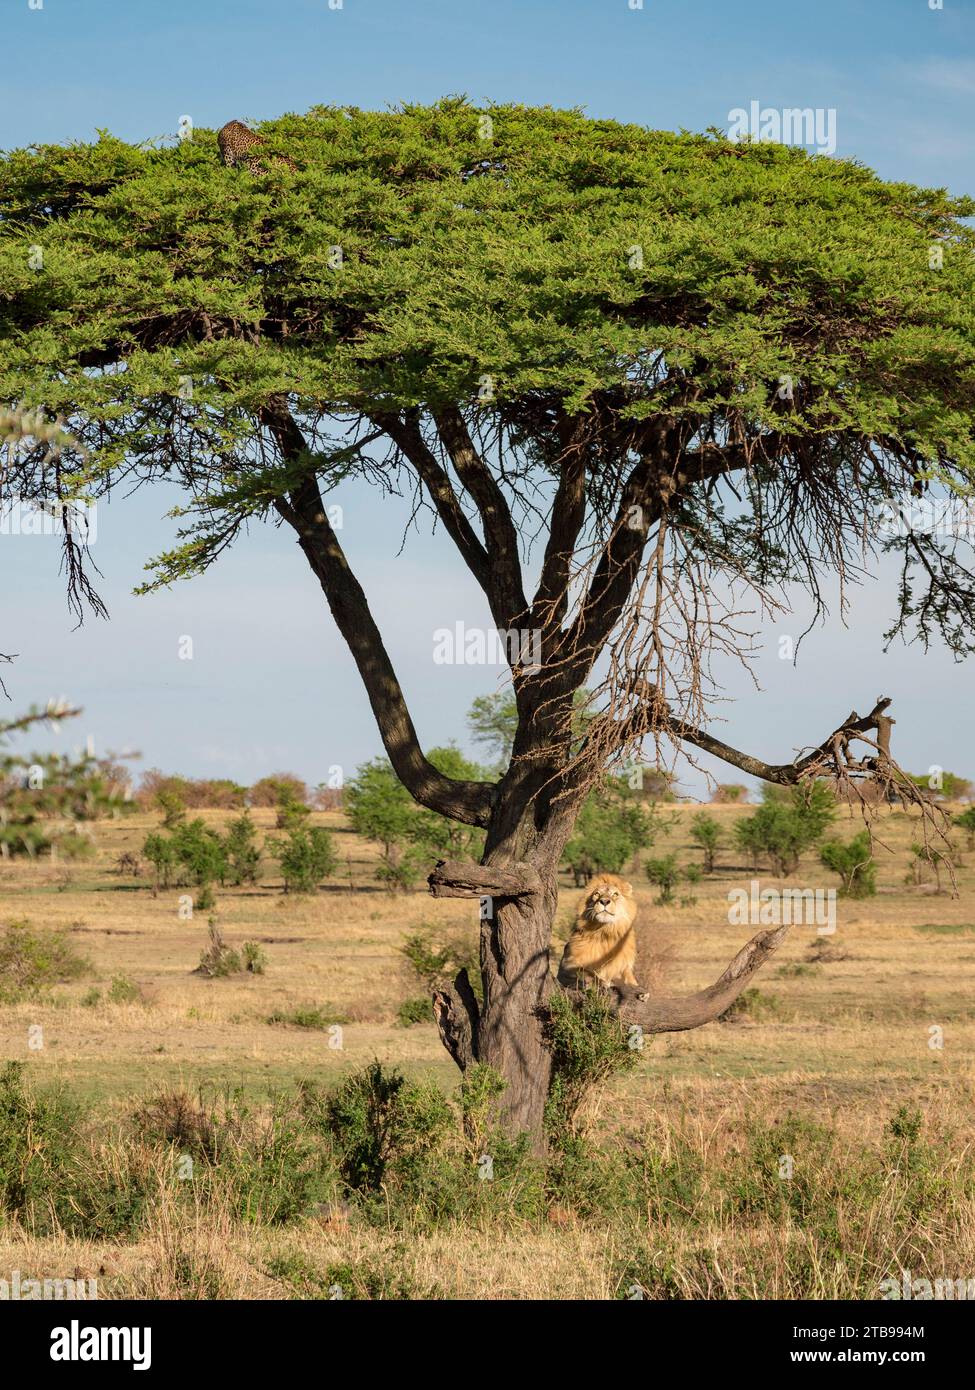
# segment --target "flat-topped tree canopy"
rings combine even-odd
[[[282,481],[264,414],[282,405],[305,427],[323,484],[376,465],[354,451],[332,458],[336,418],[379,430],[416,469],[433,415],[461,410],[482,437],[504,447],[510,480],[558,474],[568,431],[586,456],[586,494],[596,514],[616,508],[625,460],[659,449],[665,424],[692,474],[681,505],[702,542],[728,543],[762,575],[784,565],[781,535],[827,523],[811,544],[834,562],[841,549],[835,500],[849,486],[858,513],[927,472],[963,481],[972,476],[975,327],[972,201],[880,180],[862,166],[771,143],[738,144],[721,137],[648,131],[567,111],[504,106],[478,111],[461,99],[382,113],[321,107],[260,126],[270,153],[293,157],[297,172],[270,158],[264,175],[223,167],[211,130],[165,148],[130,146],[103,133],[96,143],[12,151],[0,164],[0,397],[63,415],[89,450],[88,485],[117,471],[178,475],[213,506],[192,547],[162,566],[166,576],[209,562],[242,512],[266,505]],[[714,481],[739,470],[747,498],[731,522],[717,513]],[[453,519],[468,564],[485,566],[459,515]],[[508,607],[523,597],[509,582]]]
[[[253,515],[271,514],[293,529],[358,665],[391,761],[413,796],[432,809],[488,829],[485,863],[540,879],[540,892],[509,896],[483,926],[484,1015],[467,1033],[509,1080],[512,1120],[537,1129],[546,1066],[544,1037],[531,1020],[548,989],[547,956],[558,859],[585,791],[623,748],[663,734],[796,781],[809,766],[765,763],[703,733],[709,653],[747,649],[728,586],[749,585],[769,605],[791,580],[818,596],[824,575],[856,580],[872,548],[901,548],[904,566],[891,630],[943,636],[959,656],[973,649],[975,594],[968,543],[958,536],[883,532],[883,508],[914,492],[968,492],[975,474],[975,240],[973,200],[881,180],[861,165],[770,143],[734,143],[720,134],[661,133],[548,108],[473,106],[461,98],[379,113],[323,107],[261,125],[256,166],[224,167],[213,130],[173,144],[132,146],[103,133],[95,143],[14,150],[0,161],[0,402],[63,422],[77,448],[24,441],[4,483],[26,497],[60,498],[160,476],[184,482],[188,493],[182,544],[157,562],[157,583],[206,568]],[[358,473],[386,487],[407,472],[418,502],[447,533],[482,589],[497,628],[530,632],[532,661],[511,657],[518,721],[511,764],[498,785],[450,780],[427,761],[365,596],[330,525],[324,500],[336,483]],[[826,741],[837,757],[863,724],[890,732],[883,701],[866,719],[854,712]],[[573,735],[573,702],[600,662],[600,685],[582,741]],[[765,956],[766,942],[721,984],[721,998]],[[84,598],[83,546],[68,543],[68,568]],[[527,548],[542,535],[529,586]]]

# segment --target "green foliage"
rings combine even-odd
[[[190,883],[201,889],[197,906],[203,907],[212,902],[212,893],[207,891],[215,881],[224,882],[228,874],[227,849],[219,833],[208,827],[200,817],[191,821],[177,820],[172,831],[168,836],[160,832],[150,832],[143,845],[141,855],[155,867],[157,881],[165,888],[172,883]]]
[[[701,812],[694,815],[691,821],[690,833],[692,840],[702,848],[704,855],[704,867],[706,872],[713,873],[717,853],[724,837],[723,829],[717,819],[706,812]]]
[[[833,793],[822,781],[808,781],[786,789],[767,784],[763,789],[763,804],[749,817],[738,822],[735,828],[735,837],[739,846],[755,860],[761,856],[766,856],[776,874],[784,876],[794,873],[798,867],[802,853],[818,842],[836,815],[836,802]]]
[[[141,994],[138,986],[127,976],[121,974],[114,976],[106,997],[109,1002],[119,1004],[135,1003],[141,1001]]]
[[[156,792],[155,799],[156,803],[163,814],[162,824],[164,829],[171,831],[185,822],[187,808],[186,803],[179,791],[172,787],[164,787]]]
[[[587,796],[578,817],[573,833],[563,852],[563,859],[572,869],[577,886],[581,886],[599,872],[620,873],[636,853],[652,843],[656,834],[662,827],[654,806],[647,810],[636,791],[632,790],[622,778],[609,776]]]
[[[513,691],[509,690],[476,697],[468,711],[467,720],[473,741],[486,748],[491,755],[494,769],[499,774],[503,772],[509,762],[517,730],[518,718],[516,699]]]
[[[966,810],[954,818],[954,825],[965,831],[968,850],[975,849],[975,803],[965,809]]]
[[[838,840],[827,840],[820,847],[820,858],[823,865],[839,875],[843,886],[842,891],[848,896],[858,899],[876,894],[876,866],[872,857],[872,848],[868,832],[864,830],[845,843]]]
[[[415,804],[386,758],[378,758],[359,766],[355,777],[345,788],[344,809],[353,830],[358,834],[379,844],[385,861],[389,863],[395,852],[410,840],[415,813]]]
[[[201,128],[171,148],[128,144],[103,132],[95,143],[11,150],[0,165],[0,280],[5,287],[0,334],[0,401],[67,420],[86,452],[60,480],[73,493],[96,488],[131,461],[171,474],[175,445],[193,477],[182,542],[158,562],[160,583],[206,568],[253,514],[261,514],[311,464],[326,483],[361,470],[364,461],[342,436],[297,464],[256,464],[252,448],[262,411],[287,394],[299,417],[340,418],[474,403],[485,378],[495,383],[495,396],[481,406],[490,428],[505,419],[527,463],[544,470],[562,447],[550,413],[531,414],[532,404],[561,405],[573,419],[593,397],[625,400],[624,421],[661,411],[718,437],[731,420],[790,441],[810,440],[830,463],[832,496],[852,487],[865,441],[880,441],[913,471],[963,480],[975,470],[971,430],[975,284],[971,199],[882,180],[862,165],[771,142],[737,143],[720,134],[663,133],[549,108],[493,105],[491,143],[484,143],[480,110],[461,97],[379,112],[319,106],[263,125],[269,156],[287,151],[297,168],[270,161],[262,177],[221,165],[214,132]],[[761,498],[777,479],[772,471],[743,492],[744,517],[709,521],[698,543],[756,572],[788,562]],[[941,621],[956,644],[967,643],[951,602],[929,609],[913,591],[913,563],[901,605],[921,626]],[[43,249],[45,272],[30,268],[27,245]],[[175,393],[181,373],[194,379],[192,401]],[[928,252],[936,241],[945,261],[931,273]],[[331,245],[344,251],[339,270],[328,262]],[[791,398],[778,392],[784,375],[796,383]],[[249,331],[273,322],[287,331]]]
[[[37,753],[27,756],[0,751],[0,855],[12,857],[25,856],[32,859],[43,853],[71,860],[89,856],[94,850],[89,836],[78,831],[77,824],[108,816],[117,816],[134,809],[128,798],[129,773],[109,758],[99,759],[87,754],[79,757]],[[72,716],[79,711],[63,710],[52,703],[48,711],[31,710],[26,716],[0,724],[0,741],[10,732],[22,730],[39,721]]]
[[[437,928],[425,927],[406,936],[400,949],[429,994],[453,980],[460,970],[465,970],[476,995],[481,998],[481,986],[478,943],[476,937],[470,938],[455,934],[448,937],[438,933]]]
[[[425,868],[440,858],[479,859],[483,849],[484,832],[415,806],[413,819],[408,838],[422,854]],[[466,758],[455,745],[450,744],[428,750],[427,758],[436,769],[451,779],[476,781],[489,780],[484,768]]]
[[[311,813],[310,807],[296,795],[294,789],[287,784],[283,784],[278,791],[276,802],[277,809],[276,822],[277,829],[293,830],[302,829],[305,825]]]
[[[174,849],[178,863],[184,867],[190,882],[202,888],[210,885],[217,881],[223,882],[227,875],[227,858],[225,846],[219,834],[207,826],[200,818],[178,825],[173,832]]]
[[[591,1094],[613,1076],[632,1068],[640,1055],[638,1048],[631,1047],[631,1029],[619,1020],[602,991],[595,987],[586,990],[580,1003],[559,991],[554,992],[549,1003],[546,1032],[553,1059],[553,1070],[546,1110],[546,1129],[556,1142],[576,1132],[582,1107]]]
[[[241,950],[242,965],[245,972],[257,975],[263,975],[267,967],[267,954],[258,943],[251,941],[244,941]]]
[[[32,995],[53,984],[77,979],[90,971],[90,962],[78,953],[65,932],[51,929],[36,931],[26,919],[8,924],[0,935],[0,998],[14,999]]]
[[[227,944],[223,938],[215,918],[211,916],[208,922],[208,945],[201,954],[200,962],[196,971],[208,978],[223,978],[243,973],[244,963],[239,952]]]
[[[163,887],[169,887],[176,872],[178,865],[174,841],[171,837],[158,832],[151,832],[145,839],[142,849],[142,855],[154,867],[157,884]]]
[[[284,840],[269,840],[266,845],[271,855],[279,861],[286,892],[311,893],[316,891],[321,881],[336,872],[337,860],[331,835],[322,827],[292,828]]]
[[[402,1001],[397,1010],[397,1026],[407,1028],[419,1023],[429,1023],[433,1018],[431,999],[427,996],[422,996]]]
[[[330,1005],[319,1005],[317,1006],[299,1006],[291,1010],[276,1010],[268,1016],[266,1022],[270,1025],[281,1025],[310,1030],[327,1030],[334,1024],[348,1021]]]
[[[397,1070],[386,1072],[378,1061],[351,1076],[324,1101],[321,1114],[324,1127],[338,1145],[342,1175],[354,1191],[378,1191],[389,1173],[409,1166],[430,1149],[444,1141],[453,1116],[444,1094],[432,1085],[409,1081]]]
[[[256,839],[257,831],[251,817],[246,813],[230,822],[224,842],[224,847],[227,864],[227,876],[230,883],[235,886],[256,882],[260,859],[260,852]]]
[[[132,1147],[110,1153],[86,1143],[80,1132],[80,1112],[56,1090],[41,1095],[24,1084],[22,1064],[7,1063],[0,1074],[0,1218],[18,1218],[37,1234],[81,1235],[94,1240],[127,1238],[139,1229],[152,1196],[158,1193],[158,1184],[141,1151]]]
[[[379,844],[383,861],[377,875],[387,885],[407,891],[429,870],[437,859],[445,857],[479,858],[483,845],[483,832],[418,807],[396,775],[388,759],[378,758],[360,766],[345,790],[344,809],[355,832]],[[428,751],[428,760],[448,777],[465,780],[483,780],[486,775],[483,769],[465,759],[456,747],[448,745]]]
[[[661,889],[657,901],[660,905],[672,903],[674,889],[681,876],[681,871],[675,854],[671,854],[645,861],[644,868],[649,881]]]

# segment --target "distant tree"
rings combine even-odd
[[[968,850],[975,849],[975,805],[971,805],[954,819],[954,824],[965,831]]]
[[[593,875],[602,872],[620,873],[633,855],[651,844],[659,822],[623,780],[615,777],[607,777],[602,786],[590,792],[577,820],[573,836],[566,845],[562,858],[572,871],[576,885],[580,887],[589,882]]]
[[[775,873],[786,877],[796,871],[802,854],[820,839],[836,814],[836,799],[827,786],[817,780],[804,782],[788,790],[770,785],[763,787],[763,803],[751,816],[738,822],[735,828],[737,844],[751,854],[766,856]]]
[[[172,830],[185,821],[187,812],[187,805],[181,794],[173,787],[167,786],[159,789],[155,794],[155,800],[156,804],[163,814],[162,824],[165,830]]]
[[[225,883],[229,869],[227,848],[219,833],[206,825],[200,817],[191,821],[179,820],[168,835],[161,832],[152,832],[147,836],[142,848],[143,857],[155,867],[157,885],[167,888],[171,883],[192,884],[199,889],[196,906],[203,909],[212,906],[212,889],[216,882]]]
[[[715,804],[737,804],[747,800],[747,788],[740,784],[719,784],[713,789],[710,800]]]
[[[876,894],[876,866],[873,859],[869,833],[864,830],[845,843],[837,839],[824,841],[819,850],[821,863],[839,875],[842,881],[842,891],[849,897],[862,898]]]
[[[138,803],[146,808],[162,804],[159,799],[163,793],[177,797],[187,809],[242,809],[246,803],[247,788],[229,779],[193,779],[177,775],[168,775],[155,768],[146,771],[142,776],[137,795]]]
[[[691,839],[702,848],[704,855],[704,867],[706,872],[710,873],[714,871],[716,855],[724,837],[723,828],[716,818],[703,811],[692,817],[690,832]]]
[[[645,870],[648,880],[660,889],[658,900],[659,905],[670,904],[673,900],[674,890],[681,877],[681,872],[675,853],[645,861]]]
[[[406,890],[412,888],[424,872],[428,872],[438,858],[480,852],[482,832],[418,807],[396,775],[389,760],[377,758],[361,766],[345,790],[344,808],[354,831],[380,844],[383,861],[378,876],[388,884]],[[432,766],[449,775],[484,771],[465,759],[455,746],[431,749],[427,756]]]
[[[228,867],[227,879],[235,886],[256,881],[260,859],[260,850],[257,844],[257,833],[256,828],[249,814],[245,813],[230,823],[224,842],[225,853]]]
[[[467,718],[473,741],[486,749],[492,759],[494,770],[499,773],[504,771],[510,759],[518,724],[518,715],[516,699],[513,691],[509,690],[477,697],[471,705]]]
[[[309,800],[308,787],[302,779],[291,773],[280,772],[262,778],[248,790],[248,804],[253,808],[277,807],[282,795],[287,796],[290,801],[301,804],[307,804]]]
[[[115,816],[133,809],[125,780],[119,777],[118,766],[111,758],[101,759],[87,753],[79,756],[33,753],[28,756],[0,750],[0,857],[7,858],[22,855],[33,859],[45,853],[52,857],[79,858],[94,852],[90,836],[78,832],[79,825],[106,816]],[[74,717],[81,712],[53,702],[44,709],[34,709],[14,720],[0,721],[0,741],[43,721],[55,727],[62,719]]]
[[[322,879],[334,874],[338,862],[331,835],[325,828],[302,826],[293,826],[284,838],[267,840],[267,850],[279,861],[286,892],[311,893],[317,889]]]
[[[910,780],[933,800],[950,801],[960,800],[970,794],[972,787],[972,781],[949,771],[940,769],[934,773],[915,775],[910,773]]]
[[[345,790],[344,809],[354,832],[379,844],[382,858],[382,878],[403,888],[412,886],[420,873],[416,857],[408,858],[412,840],[411,834],[417,807],[386,758],[376,758],[360,766]]]
[[[275,802],[276,806],[276,828],[290,830],[300,828],[306,824],[311,814],[311,808],[304,799],[299,798],[293,786],[286,782],[282,782],[278,789]]]

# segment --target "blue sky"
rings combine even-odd
[[[838,155],[856,157],[885,176],[975,193],[975,2],[947,0],[939,11],[924,0],[826,0],[785,6],[778,0],[643,0],[505,0],[346,0],[338,10],[320,0],[62,0],[5,0],[0,21],[0,51],[8,55],[0,95],[0,147],[91,138],[99,127],[131,141],[175,133],[181,115],[216,128],[232,117],[264,119],[321,102],[376,107],[464,92],[472,99],[585,107],[588,113],[668,129],[726,126],[734,107],[835,107]],[[316,782],[336,763],[349,771],[380,747],[358,678],[297,547],[284,533],[259,525],[204,579],[144,599],[131,596],[147,558],[165,548],[173,526],[161,518],[175,498],[158,491],[100,507],[95,554],[112,620],[73,632],[59,576],[56,542],[36,537],[0,537],[0,591],[5,596],[2,649],[20,656],[4,673],[14,708],[64,693],[86,710],[60,737],[69,746],[92,734],[99,749],[140,748],[145,766],[248,780],[287,767]],[[837,622],[807,639],[796,668],[778,658],[778,637],[802,631],[804,611],[767,627],[756,671],[763,693],[729,669],[720,736],[761,756],[783,761],[856,705],[863,712],[881,692],[894,696],[899,755],[917,770],[935,763],[975,774],[975,744],[970,731],[971,669],[915,647],[882,656],[880,636],[894,603],[891,574],[857,597],[845,631]],[[497,670],[432,665],[431,631],[459,620],[488,625],[479,597],[442,542],[414,535],[398,555],[408,512],[360,486],[344,490],[345,541],[383,629],[425,743],[464,738],[464,714],[473,696],[495,686]],[[193,661],[179,660],[179,640],[193,637]],[[686,786],[701,791],[702,777],[685,769]]]

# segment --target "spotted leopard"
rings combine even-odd
[[[259,175],[267,172],[265,158],[272,163],[283,164],[293,170],[297,167],[293,161],[285,156],[251,156],[247,152],[266,144],[265,139],[251,130],[239,120],[231,120],[222,127],[218,133],[218,144],[222,161],[228,167],[232,168],[242,164],[246,166],[250,172]]]

